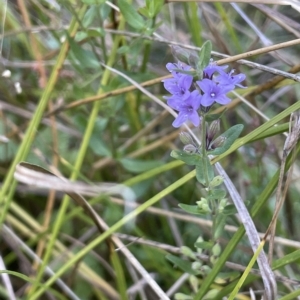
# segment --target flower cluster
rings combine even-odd
[[[178,111],[178,115],[172,124],[175,128],[179,127],[188,120],[192,122],[194,126],[198,127],[200,124],[199,108],[200,110],[202,106],[206,112],[211,106],[216,103],[223,105],[227,104],[231,101],[226,95],[237,86],[242,88],[241,82],[244,81],[246,76],[242,74],[233,75],[234,69],[228,73],[224,72],[227,66],[219,66],[212,62],[203,70],[203,80],[196,80],[195,71],[194,73],[192,67],[181,62],[176,63],[168,63],[166,66],[173,77],[168,79],[163,80],[165,89],[172,95],[165,97],[168,105],[175,110]]]

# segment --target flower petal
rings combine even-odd
[[[211,106],[214,102],[214,98],[210,97],[210,95],[208,94],[204,94],[202,97],[201,101],[201,105],[206,107]]]
[[[198,111],[193,111],[189,116],[189,120],[192,122],[195,127],[198,127],[200,124],[200,118],[197,112]]]
[[[198,110],[201,104],[202,97],[197,90],[195,90],[191,93],[190,98],[192,98],[191,105],[192,106],[194,110]]]
[[[180,111],[177,117],[173,122],[172,125],[176,128],[180,127],[183,123],[187,121],[188,117],[189,116],[185,113],[181,112]]]
[[[225,86],[230,85],[243,87],[243,86],[239,84],[241,82],[245,80],[246,76],[246,75],[242,73],[235,75],[231,75],[235,72],[234,71],[233,69],[232,71],[228,73],[224,72],[220,72],[220,75],[215,79],[220,85]]]
[[[172,97],[168,98],[167,103],[170,107],[178,111],[180,111],[182,108],[182,100],[179,98],[175,96],[176,97]]]
[[[190,89],[191,86],[193,81],[193,77],[192,76],[183,74],[178,81],[178,86],[182,89],[186,90]]]
[[[216,102],[220,104],[225,105],[231,102],[231,99],[229,98],[224,94],[223,95],[219,95],[215,100]]]
[[[219,72],[219,73],[221,72],[228,67],[227,65],[223,66],[219,66],[214,63],[210,63],[203,71],[207,77],[208,76],[210,79],[215,72]]]
[[[177,68],[176,64],[172,63],[167,63],[166,67],[170,73],[171,72],[173,71],[174,68],[175,70]]]
[[[200,81],[197,81],[198,86],[199,86],[204,93],[210,93],[212,89],[215,85],[215,84],[212,80],[208,79],[204,79]]]

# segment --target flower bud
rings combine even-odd
[[[227,204],[227,198],[223,198],[223,200],[222,198],[219,204],[219,207],[223,207],[224,208]]]
[[[209,206],[207,205],[209,204],[203,204],[202,206],[202,210],[206,213],[211,212],[211,210]]]
[[[226,137],[222,136],[220,136],[217,138],[211,143],[210,148],[211,150],[212,148],[212,150],[217,148],[223,146],[224,142],[226,141]]]
[[[196,276],[192,275],[190,275],[189,278],[189,282],[194,292],[197,292],[199,289],[199,280]]]
[[[196,53],[191,51],[189,54],[188,58],[188,62],[190,66],[192,66],[195,70],[197,67],[198,62],[199,64],[199,57]]]
[[[199,206],[203,205],[204,204],[208,204],[208,200],[206,198],[202,197],[201,197],[200,201],[196,202],[198,205]]]
[[[220,131],[220,120],[218,119],[216,120],[215,120],[211,123],[207,132],[207,141],[210,143],[218,132]]]
[[[199,236],[195,243],[195,245],[198,243],[200,243],[204,241],[203,237],[201,236]],[[202,254],[203,250],[204,249],[200,248],[196,247],[197,251],[198,254]]]
[[[190,54],[188,50],[176,45],[172,45],[171,48],[172,55],[178,60],[185,63],[188,63]]]
[[[184,151],[189,154],[192,154],[196,153],[197,149],[194,145],[190,144],[189,144],[185,146],[184,145],[183,151]]]
[[[217,176],[213,178],[213,180],[209,183],[209,187],[212,188],[216,187],[217,186],[218,186],[223,183],[224,180],[222,176],[218,175]]]
[[[210,261],[212,265],[215,265],[217,262],[219,258],[219,256],[215,256],[213,254],[210,258]]]
[[[179,137],[181,141],[184,145],[193,144],[193,140],[189,133],[185,132],[181,132],[179,136]]]
[[[223,198],[219,203],[218,208],[218,213],[222,213],[224,209],[227,204],[227,198]]]
[[[196,257],[194,253],[190,248],[186,246],[182,246],[180,249],[181,253],[186,256],[193,259],[196,259]]]
[[[201,270],[200,270],[202,275],[204,276],[208,275],[211,271],[211,268],[209,266],[205,265],[204,264],[201,268]]]
[[[202,268],[202,263],[198,261],[196,261],[191,264],[191,268],[196,271],[200,270],[201,266]]]
[[[211,210],[208,204],[208,202],[206,198],[201,197],[201,200],[196,202],[197,205],[199,209],[206,213],[211,212]]]
[[[193,298],[194,297],[181,293],[177,293],[174,295],[174,299],[177,300],[192,300]]]
[[[219,243],[217,243],[212,247],[212,251],[211,249],[213,255],[216,256],[220,256],[222,248],[221,250],[221,247]]]

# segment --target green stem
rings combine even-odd
[[[142,73],[145,73],[147,70],[147,63],[148,63],[151,51],[151,42],[149,41],[145,41],[144,48],[144,54],[142,62],[140,69],[141,74]]]
[[[206,126],[205,115],[203,114],[202,113],[201,131],[201,153],[203,161],[204,174],[205,178],[205,187],[208,187],[209,185],[209,178],[208,173],[207,166],[205,161],[207,157],[206,148]]]

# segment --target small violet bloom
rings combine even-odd
[[[172,94],[171,98],[180,98],[183,100],[187,99],[190,95],[190,89],[193,81],[193,77],[189,75],[181,74],[183,75],[176,78],[172,78],[163,80],[165,89]]]
[[[198,86],[199,86],[204,93],[201,100],[201,105],[207,107],[211,106],[215,102],[224,105],[228,104],[231,100],[225,94],[232,90],[232,86],[223,86],[219,85],[215,82],[209,79],[204,79],[201,81],[197,81]]]
[[[239,83],[243,81],[244,81],[246,77],[246,75],[241,73],[236,75],[232,75],[234,72],[234,70],[233,70],[228,73],[224,72],[220,72],[220,74],[215,80],[222,86],[231,86],[233,90],[235,86],[237,86],[241,88],[246,88]]]
[[[176,63],[178,64],[174,63],[167,63],[166,68],[167,68],[169,72],[171,72],[174,77],[179,77],[183,75],[188,75],[181,72],[175,70],[190,71],[191,71],[192,67],[181,62]]]
[[[176,98],[180,97],[183,100],[187,99],[190,95],[190,90],[193,80],[193,76],[176,71],[176,70],[180,70],[187,71],[191,70],[191,67],[187,65],[180,62],[178,64],[168,63],[166,66],[168,70],[172,73],[173,77],[174,78],[170,78],[163,80],[164,86],[166,90],[172,94],[173,95],[169,98]]]
[[[192,122],[194,126],[198,127],[200,124],[200,118],[197,111],[199,109],[201,102],[201,96],[197,90],[194,90],[194,91],[190,93],[189,97],[184,100],[180,98],[172,97],[169,98],[167,102],[169,106],[175,110],[177,110],[179,113],[177,117],[172,124],[173,126],[177,128],[179,127],[188,120]]]
[[[205,78],[209,78],[211,79],[214,73],[216,72],[220,73],[225,71],[222,71],[228,67],[227,65],[223,66],[219,66],[212,62],[206,67],[205,67],[203,71],[204,75]]]

